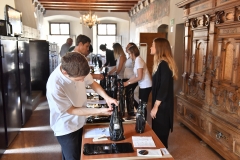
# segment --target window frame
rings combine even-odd
[[[49,22],[49,34],[52,35],[70,35],[70,22]],[[59,24],[60,27],[60,24],[68,24],[69,26],[69,34],[61,34],[61,29],[59,26],[59,34],[52,34],[51,31],[51,24]]]
[[[102,36],[117,36],[117,23],[100,23],[101,24],[97,24],[97,35]],[[105,24],[106,26],[110,24],[111,25],[115,24],[113,25],[115,25],[115,34],[107,34],[107,26],[106,29],[106,34],[99,34],[98,29],[98,25],[104,25]]]

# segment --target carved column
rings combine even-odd
[[[222,41],[218,41],[217,50],[217,54],[215,58],[215,65],[213,66],[215,66],[213,71],[213,75],[215,78],[215,80],[219,81],[220,74],[219,76],[220,72],[220,67],[221,59],[222,55],[221,57],[222,47]]]
[[[235,47],[235,51],[233,63],[233,77],[232,82],[234,86],[237,86],[239,73],[237,72],[239,72],[238,67],[239,69],[239,57],[240,59],[239,54],[240,41],[237,41]]]
[[[185,41],[184,52],[185,50],[184,55],[184,67],[183,69],[184,71],[182,75],[183,79],[182,90],[180,93],[182,95],[186,95],[188,91],[188,87],[187,83],[190,70],[190,64],[189,59],[190,57],[191,47],[189,47],[191,43],[191,33],[189,21],[188,19],[185,23],[185,35],[184,37]]]
[[[193,79],[194,77],[195,72],[196,74],[196,55],[198,51],[197,42],[197,40],[194,40],[192,43],[192,53],[190,63],[191,61],[191,71],[190,78]]]

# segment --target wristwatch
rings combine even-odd
[[[130,80],[129,82],[128,80],[128,84],[131,84]]]

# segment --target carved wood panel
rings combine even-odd
[[[193,131],[208,142],[218,152],[226,159],[240,159],[240,0],[196,0],[188,2],[184,1],[185,5],[183,9],[184,11],[184,18],[186,19],[185,36],[184,70],[183,77],[183,94],[177,98],[178,102],[178,115],[183,122]],[[204,128],[209,129],[207,134],[203,133]],[[184,115],[181,114],[184,109]],[[197,114],[201,112],[201,116]]]
[[[189,95],[200,101],[204,101],[205,99],[205,80],[206,66],[206,62],[208,47],[207,41],[203,40],[194,40],[192,43],[192,54],[190,62],[191,62],[191,73],[188,80],[189,90]],[[203,37],[202,39],[207,39]],[[204,31],[202,32],[207,32],[205,31]],[[192,35],[197,35],[195,34],[194,34]]]

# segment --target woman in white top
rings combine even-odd
[[[131,84],[127,86],[126,87],[125,91],[126,97],[126,102],[127,112],[129,116],[135,116],[134,111],[134,105],[137,110],[138,105],[137,101],[134,98],[133,94],[134,94],[134,91],[138,84],[137,82]],[[125,82],[129,80],[134,74],[133,69],[133,62],[131,58],[129,57],[131,56],[129,56],[125,63],[124,77],[123,81]],[[126,51],[128,54],[128,48],[134,45],[136,46],[136,44],[131,42],[126,46]],[[129,96],[133,96],[133,97],[131,97]],[[132,98],[134,99],[130,99]],[[133,100],[133,102],[131,101]]]
[[[127,82],[124,82],[124,86],[128,86],[130,84],[138,82],[139,88],[139,100],[140,98],[142,102],[148,102],[148,98],[152,88],[152,81],[148,70],[146,64],[143,59],[139,56],[140,54],[139,49],[136,47],[138,46],[132,46],[128,49],[130,57],[133,60],[134,66],[133,70],[134,74]],[[147,120],[147,110],[145,107],[145,120]]]
[[[124,73],[126,58],[126,56],[123,50],[121,45],[119,43],[115,43],[113,46],[114,53],[114,57],[116,60],[116,66],[112,68],[114,69],[110,70],[108,74],[111,75],[112,75],[115,71],[118,77],[118,79],[123,79],[124,77]]]

